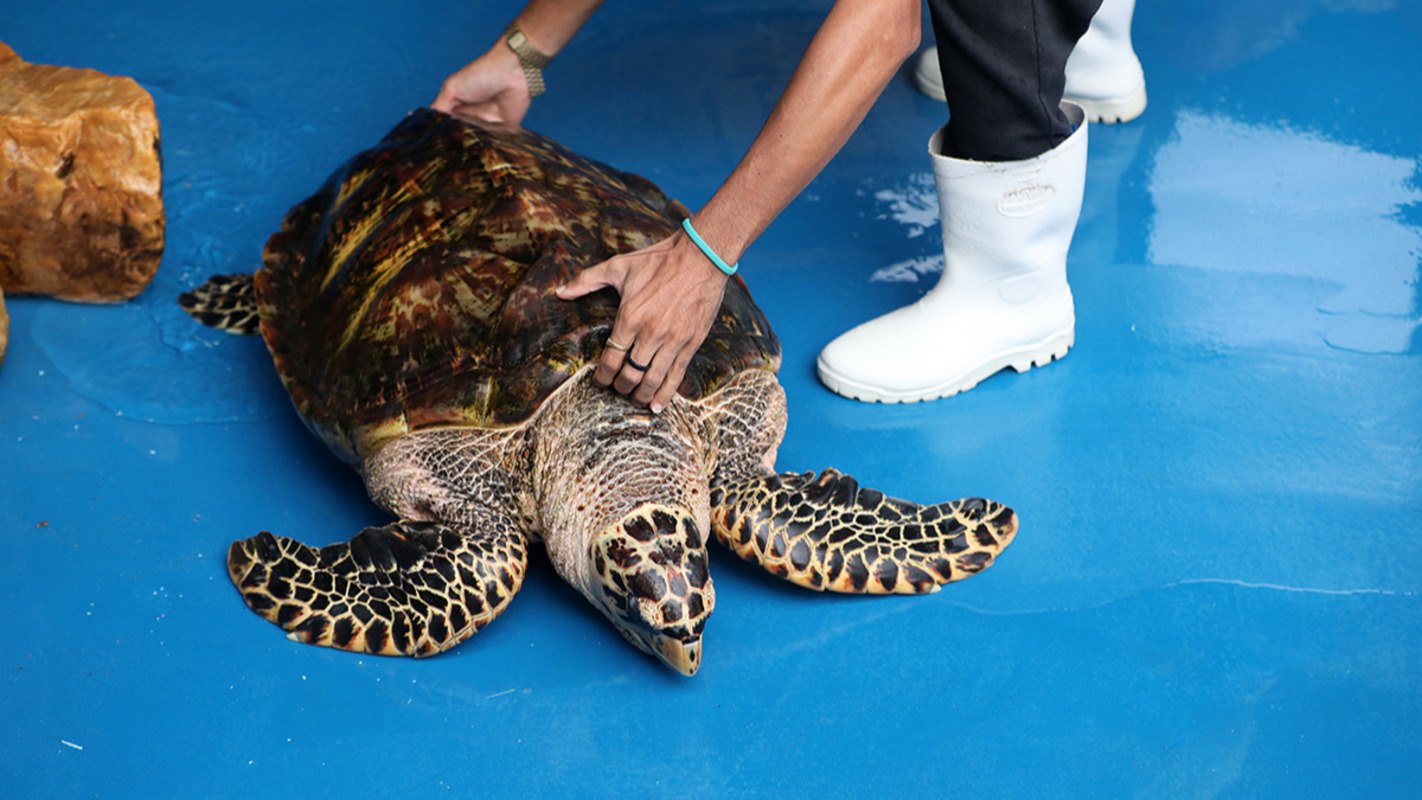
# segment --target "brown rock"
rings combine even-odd
[[[110,76],[93,70],[29,64],[0,42],[0,284],[7,292],[47,294],[70,300],[100,302],[127,299],[139,293],[152,278],[161,261],[165,220],[162,206],[158,124],[152,97],[131,78]]]

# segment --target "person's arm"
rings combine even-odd
[[[727,262],[733,264],[784,208],[819,173],[850,136],[904,60],[918,48],[921,10],[918,0],[838,0],[810,44],[790,82],[752,146],[730,177],[692,220],[697,232]],[[654,246],[616,257],[586,270],[557,292],[566,301],[611,286],[622,298],[610,340],[631,347],[627,352],[607,347],[593,377],[659,412],[675,394],[689,362],[705,338],[719,308],[727,279],[682,231]],[[628,357],[648,367],[644,372],[627,363]]]
[[[501,35],[489,51],[448,78],[431,107],[450,114],[491,123],[518,126],[527,112],[531,101],[528,83],[516,55]],[[601,4],[604,0],[532,0],[515,20],[534,49],[550,56],[556,55]]]

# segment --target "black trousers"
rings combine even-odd
[[[1015,161],[1033,158],[1055,147],[1072,133],[1072,127],[1059,107],[1065,84],[1065,63],[1077,41],[1086,31],[1102,0],[928,0],[950,114],[943,156],[982,161]]]

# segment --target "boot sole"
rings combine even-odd
[[[1144,112],[1148,101],[1145,85],[1144,81],[1128,93],[1117,97],[1096,99],[1077,97],[1066,95],[1063,100],[1081,105],[1089,122],[1112,125],[1131,122]],[[921,60],[916,65],[913,75],[914,86],[923,94],[938,101],[946,101],[946,95],[940,76],[931,73],[937,69],[937,62],[926,70]]]
[[[1010,352],[990,360],[963,376],[930,388],[905,392],[897,392],[857,382],[836,373],[821,359],[817,359],[817,372],[822,383],[836,394],[863,402],[894,403],[912,403],[942,399],[970,390],[989,377],[1008,368],[1022,374],[1034,367],[1042,367],[1065,356],[1074,343],[1074,327],[1064,333],[1056,334],[1038,344]]]
[[[1075,103],[1083,108],[1089,121],[1104,124],[1114,124],[1127,123],[1141,116],[1147,105],[1146,85],[1142,82],[1130,93],[1116,97],[1095,99],[1065,96],[1064,101]]]

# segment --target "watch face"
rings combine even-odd
[[[512,48],[516,49],[524,47],[527,43],[526,35],[521,30],[513,34],[509,37],[508,41]]]

